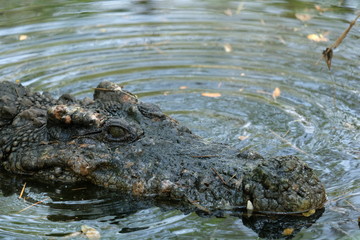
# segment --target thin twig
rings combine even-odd
[[[88,188],[86,187],[81,187],[72,189],[70,190],[73,191],[84,190]]]
[[[25,182],[22,189],[20,194],[18,198],[21,199],[23,194],[26,187],[26,182]]]
[[[348,191],[346,191],[330,200],[327,202],[335,202],[348,198],[353,196],[360,195],[360,193],[356,193],[358,194],[352,192],[354,192],[354,190],[359,189],[360,189],[360,187],[358,187],[353,189],[352,189]],[[350,193],[353,193],[353,194],[352,194]]]
[[[360,209],[356,207],[352,204],[352,203],[347,200],[343,201],[353,208],[353,210],[358,211],[359,213]]]
[[[230,181],[238,174],[236,173],[227,181],[229,184],[229,180]]]
[[[331,67],[331,63],[333,55],[333,49],[335,49],[340,45],[347,35],[348,33],[355,24],[357,20],[360,16],[360,13],[350,24],[347,28],[340,36],[337,40],[323,51],[323,57],[330,71]]]
[[[355,24],[357,20],[360,16],[360,13],[352,22],[351,21],[349,26],[340,36],[329,48],[335,49],[341,44],[343,40],[347,35],[348,33]]]
[[[219,177],[223,184],[225,184],[227,187],[228,185],[224,180],[222,176],[215,170],[217,169],[211,168],[218,177]]]
[[[112,89],[102,88],[93,88],[93,90],[103,91],[114,92],[116,91]]]
[[[51,197],[48,197],[31,205],[19,211],[18,213],[20,213],[32,207],[45,201]]]
[[[270,132],[282,141],[289,145],[296,150],[304,154],[308,155],[308,153],[307,153],[294,145],[290,142],[279,135],[271,130],[270,131]]]
[[[219,157],[216,155],[204,155],[202,156],[192,156],[190,157],[197,158],[210,158]]]
[[[193,205],[200,210],[205,212],[209,214],[211,214],[211,211],[198,203],[196,203],[198,202],[190,199],[187,200]]]

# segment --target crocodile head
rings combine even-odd
[[[173,119],[162,112],[158,106],[140,102],[137,97],[113,83],[102,81],[94,91],[94,99],[77,100],[68,94],[54,100],[48,93],[33,93],[23,86],[7,82],[0,82],[0,152],[1,168],[11,173],[25,175],[39,180],[68,182],[87,181],[95,184],[140,196],[147,196],[184,201],[205,211],[216,209],[226,209],[247,206],[255,211],[280,212],[300,212],[322,208],[326,199],[324,188],[310,167],[305,163],[293,156],[271,158],[264,158],[256,153],[239,151],[224,144],[206,142]]]

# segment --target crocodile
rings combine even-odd
[[[211,142],[200,137],[174,119],[162,112],[157,105],[142,102],[133,94],[113,82],[102,82],[95,88],[93,98],[77,99],[71,95],[65,94],[56,99],[46,92],[34,92],[20,84],[4,81],[0,85],[0,167],[2,171],[47,182],[73,183],[86,182],[135,196],[178,201],[206,212],[211,212],[219,210],[246,209],[253,211],[269,213],[301,213],[323,208],[326,200],[325,188],[311,167],[296,156],[264,157],[253,151],[242,151],[226,144]]]

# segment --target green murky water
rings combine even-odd
[[[0,80],[17,81],[41,91],[50,91],[56,96],[69,92],[79,97],[91,96],[92,89],[101,81],[107,80],[119,83],[138,95],[141,100],[158,104],[169,114],[191,128],[195,133],[211,140],[229,143],[240,148],[250,147],[264,155],[270,156],[292,154],[298,155],[312,166],[326,186],[329,200],[323,215],[316,223],[297,234],[294,239],[360,239],[358,220],[360,216],[360,146],[359,142],[360,132],[360,27],[358,22],[335,52],[331,74],[321,58],[321,52],[337,38],[355,17],[360,4],[357,0],[292,1],[288,0],[228,1],[197,0],[113,1],[0,0]],[[257,234],[247,227],[237,217],[205,218],[173,210],[169,211],[154,207],[137,210],[108,193],[91,189],[70,189],[32,184],[26,190],[27,202],[17,199],[23,182],[1,176],[0,205],[0,239],[47,239],[78,231],[83,224],[96,228],[104,239],[167,239],[171,238],[196,239],[257,239]],[[329,42],[315,42],[306,38],[310,34],[321,34]],[[276,87],[281,90],[281,94],[275,101],[271,95]],[[201,93],[216,93],[222,95],[217,98],[204,97]],[[43,203],[19,213],[21,209],[45,199]]]

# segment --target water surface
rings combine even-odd
[[[91,96],[94,87],[103,80],[116,82],[139,96],[140,100],[158,104],[167,113],[206,139],[232,144],[241,149],[250,148],[266,156],[297,155],[314,168],[325,185],[329,199],[322,217],[314,224],[298,233],[294,239],[342,239],[360,238],[358,219],[360,215],[359,145],[360,113],[359,81],[360,63],[359,36],[360,28],[358,22],[334,54],[331,73],[321,58],[321,52],[337,38],[355,17],[360,5],[357,0],[295,1],[218,1],[206,0],[184,1],[176,0],[120,1],[0,0],[0,80],[16,81],[40,91],[49,91],[56,96],[69,92],[79,97]],[[25,191],[28,201],[17,199],[23,182],[4,176],[0,196],[0,237],[11,239],[38,238],[42,239],[55,238],[64,233],[79,231],[81,225],[86,224],[99,230],[103,239],[125,238],[130,239],[182,238],[187,239],[257,239],[257,234],[245,226],[238,217],[204,218],[193,213],[187,214],[177,210],[164,211],[161,207],[145,206],[139,210],[107,192],[95,191],[88,186],[79,186],[78,190],[32,184]],[[307,39],[310,34],[323,35],[325,42],[318,42]],[[45,198],[44,202],[19,213],[25,207]],[[282,92],[275,100],[272,96],[276,87]],[[221,97],[205,97],[202,93],[215,93]]]

